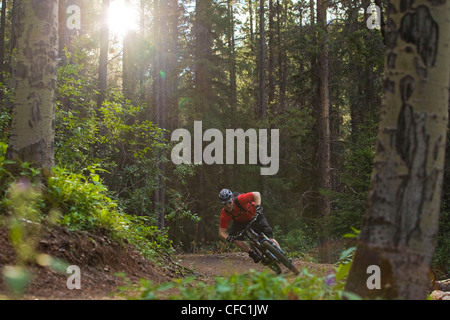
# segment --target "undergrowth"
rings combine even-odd
[[[15,163],[4,158],[5,145],[1,143],[0,164],[0,187],[1,207],[0,216],[1,224],[11,226],[12,221],[26,229],[30,222],[36,224],[59,225],[73,231],[82,230],[104,229],[108,231],[111,237],[118,242],[125,240],[134,245],[141,254],[148,259],[155,260],[163,253],[173,252],[172,243],[165,232],[150,224],[149,217],[129,215],[122,210],[117,201],[113,199],[107,187],[102,183],[99,174],[102,170],[95,167],[88,167],[77,173],[58,167],[53,168],[51,173],[46,176],[42,174],[40,169],[35,169],[28,163]]]
[[[289,279],[282,275],[276,277],[271,271],[259,272],[252,270],[244,274],[235,274],[229,277],[216,277],[213,282],[200,280],[195,277],[189,277],[159,284],[155,284],[148,280],[142,279],[139,287],[134,287],[130,295],[130,287],[124,287],[120,289],[129,294],[126,297],[130,299],[149,300],[167,299],[172,300],[289,300],[339,300],[343,298],[354,299],[357,297],[344,292],[345,282],[337,280],[334,275],[322,278],[312,274],[305,268],[300,275],[294,279]]]

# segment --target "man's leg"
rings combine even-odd
[[[262,256],[258,253],[256,252],[251,250],[245,241],[237,240],[236,240],[232,243],[234,244],[244,252],[248,253],[255,263],[258,263],[260,260],[261,262]]]
[[[258,226],[263,233],[272,241],[280,248],[281,248],[279,244],[273,237],[273,230],[268,223],[268,222],[264,215],[261,215],[259,220],[258,222]]]
[[[277,241],[273,238],[268,238],[275,243],[279,248],[281,248]]]
[[[246,242],[245,241],[237,240],[236,240],[232,243],[235,245],[244,252],[248,253],[250,250],[250,249]]]
[[[243,238],[235,240],[234,240],[233,244],[235,245],[244,252],[248,253],[250,257],[254,260],[255,264],[262,260],[262,256],[256,252],[252,251],[246,242]],[[232,228],[231,226],[230,234],[236,234],[243,230],[246,226],[248,224],[244,223],[233,223]]]

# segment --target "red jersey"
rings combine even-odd
[[[234,203],[234,209],[231,213],[227,213],[223,207],[220,216],[220,225],[219,223],[220,228],[227,229],[229,225],[229,222],[233,220],[230,214],[234,217],[234,221],[239,222],[243,222],[250,221],[256,213],[256,210],[254,202],[254,196],[252,192],[242,194],[237,196],[240,206],[248,211],[243,211]]]

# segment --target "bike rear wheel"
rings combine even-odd
[[[299,273],[299,272],[293,264],[277,246],[271,242],[265,240],[262,244],[265,248],[275,256],[282,264],[296,275],[300,274]]]

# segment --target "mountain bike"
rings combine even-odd
[[[257,213],[248,224],[244,229],[235,235],[231,235],[233,241],[234,240],[243,235],[248,242],[251,249],[256,252],[262,256],[262,264],[268,267],[274,271],[278,274],[282,272],[281,268],[279,264],[282,264],[296,275],[300,274],[297,269],[292,263],[291,259],[287,258],[286,253],[271,240],[262,232],[257,232],[252,226],[258,218],[259,214]]]

